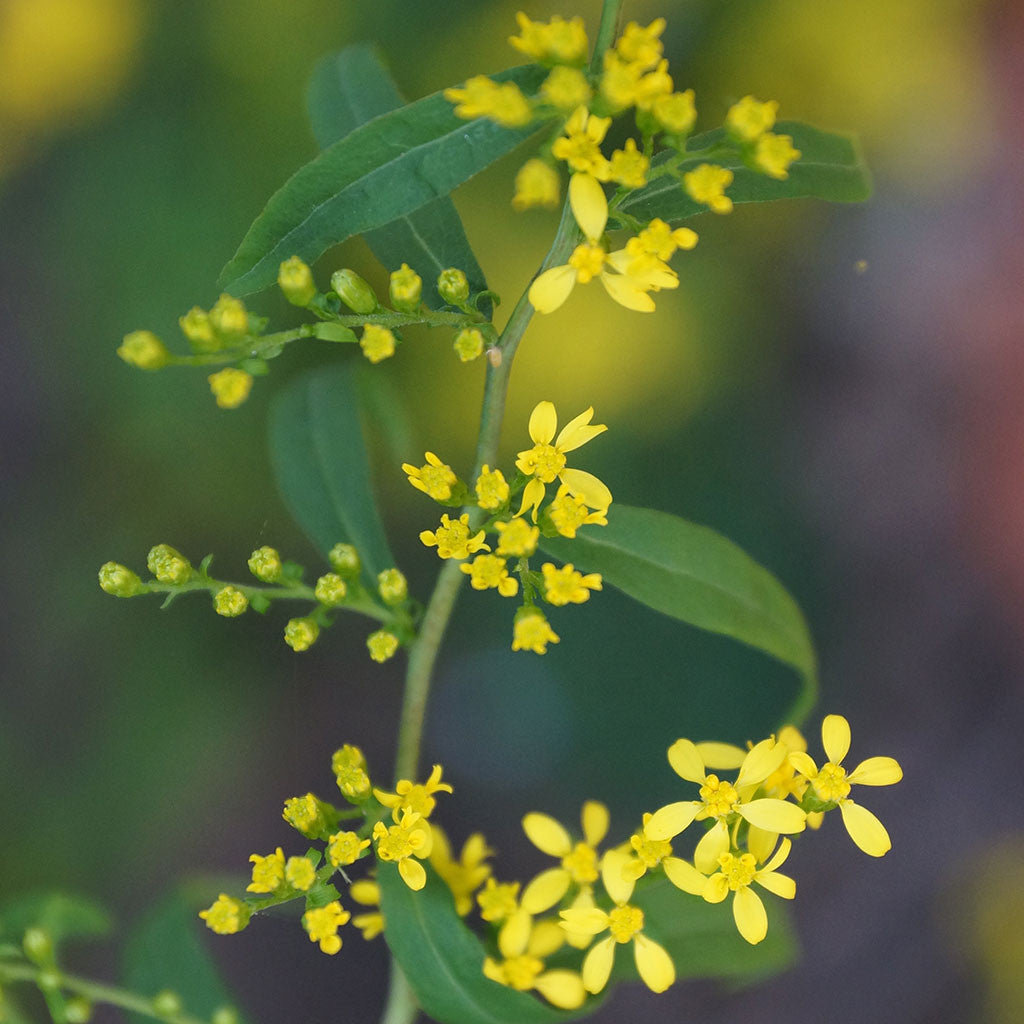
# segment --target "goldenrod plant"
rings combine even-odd
[[[586,1016],[611,985],[638,980],[658,994],[692,977],[763,976],[786,965],[772,939],[787,927],[784,903],[796,897],[797,881],[782,870],[795,843],[836,810],[854,845],[873,858],[890,851],[890,834],[853,788],[897,784],[902,770],[892,757],[873,756],[847,768],[852,733],[846,717],[828,713],[820,723],[822,755],[811,753],[799,728],[815,701],[816,669],[812,643],[798,606],[777,580],[724,537],[675,516],[614,501],[615,470],[599,478],[585,467],[608,429],[584,396],[564,410],[539,393],[515,453],[498,449],[513,360],[532,318],[571,303],[612,301],[638,314],[655,314],[658,293],[676,287],[699,237],[691,221],[733,213],[738,205],[801,196],[849,203],[868,197],[869,176],[851,139],[779,118],[778,104],[748,95],[724,110],[703,113],[721,126],[698,133],[694,91],[677,88],[662,50],[663,18],[644,25],[623,18],[623,0],[605,0],[593,42],[580,15],[537,21],[520,12],[510,43],[529,63],[493,76],[479,75],[406,106],[374,50],[358,45],[329,58],[314,76],[310,108],[323,151],[273,195],[222,273],[223,294],[209,310],[196,306],[179,319],[188,353],[143,328],[126,334],[117,355],[140,370],[203,367],[216,405],[237,409],[284,348],[309,341],[350,347],[335,363],[299,377],[280,392],[271,417],[271,454],[281,492],[324,559],[313,573],[264,544],[248,556],[249,579],[224,580],[165,542],[148,551],[145,575],[113,560],[99,570],[101,589],[118,598],[203,593],[224,619],[294,609],[277,628],[296,655],[330,641],[329,630],[363,629],[369,663],[405,657],[405,687],[392,785],[351,741],[335,750],[329,793],[280,794],[293,841],[250,857],[251,883],[210,893],[199,917],[218,936],[239,933],[271,909],[287,904],[308,940],[327,956],[343,955],[346,941],[384,939],[394,963],[383,1021],[408,1024],[421,1012],[441,1024],[541,1024]],[[778,730],[740,745],[690,735],[684,718],[666,761],[679,780],[679,799],[659,807],[637,792],[629,830],[615,832],[606,805],[582,792],[579,828],[532,808],[516,809],[526,841],[552,861],[533,879],[511,879],[473,822],[459,823],[471,835],[457,854],[437,818],[458,815],[458,797],[439,764],[426,771],[419,754],[434,666],[461,587],[509,599],[505,642],[525,660],[563,642],[559,624],[612,587],[667,616],[755,647],[796,670],[802,683],[796,704],[777,709]],[[371,486],[352,365],[401,358],[404,331],[428,327],[445,336],[436,358],[480,365],[486,379],[474,464],[460,467],[432,450],[391,467],[423,524],[418,538],[441,562],[432,592],[417,596],[392,556]],[[506,195],[516,211],[562,207],[553,242],[503,323],[448,195],[468,178],[525,143],[528,153]],[[52,908],[0,951],[0,984],[38,986],[57,1024],[88,1019],[90,1004],[102,1002],[177,1024],[239,1020],[233,1008],[190,1007],[170,989],[140,996],[68,975],[58,964],[59,929]],[[312,268],[329,247],[360,234],[392,273],[384,296],[351,268]],[[274,284],[303,315],[301,326],[272,331],[243,299]],[[714,947],[714,956],[692,962],[695,934]],[[615,121],[630,134],[617,150],[605,143]],[[598,278],[603,290],[576,293]]]

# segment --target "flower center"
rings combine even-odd
[[[576,269],[579,283],[586,284],[601,273],[604,265],[606,254],[601,246],[585,243],[576,247],[569,259],[569,265]]]
[[[378,855],[382,861],[397,861],[411,856],[422,844],[417,831],[413,829],[394,825],[387,829],[387,833],[379,837],[377,848]]]
[[[578,842],[571,853],[562,859],[562,866],[572,875],[573,881],[579,884],[588,884],[596,881],[599,876],[597,868],[597,854],[594,848],[583,842]]]
[[[622,905],[613,909],[609,914],[609,931],[618,943],[626,943],[642,930],[644,922],[644,913],[639,908],[628,905]]]
[[[540,959],[527,955],[522,955],[514,958],[507,959],[502,966],[508,985],[513,988],[522,991],[527,991],[533,988],[535,978],[543,969],[543,963]]]
[[[847,797],[851,789],[850,785],[846,780],[846,772],[844,768],[829,761],[823,766],[813,782],[814,789],[820,798],[825,801],[837,801]]]
[[[720,781],[716,775],[711,774],[706,777],[704,785],[700,789],[699,794],[704,803],[704,812],[702,817],[710,817],[721,818],[726,816],[734,810],[738,802],[738,794],[733,785],[728,782]]]
[[[428,495],[436,500],[447,500],[451,495],[451,488],[454,481],[454,473],[446,466],[440,466],[424,465],[421,470],[419,475]]]
[[[738,857],[730,853],[725,853],[720,856],[718,861],[723,875],[727,878],[730,890],[735,891],[750,885],[754,878],[756,871],[756,859],[752,854],[746,853]]]
[[[566,465],[566,458],[556,447],[550,444],[538,444],[526,454],[525,462],[532,468],[532,473],[543,483],[551,483]]]
[[[642,830],[631,836],[630,843],[639,858],[648,869],[656,866],[666,857],[671,855],[672,851],[671,842],[664,840],[654,840],[647,837]]]

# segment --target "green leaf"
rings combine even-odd
[[[71,938],[102,938],[112,931],[112,920],[107,911],[97,903],[83,897],[56,892],[27,894],[0,907],[0,936],[18,943],[29,927],[40,927],[49,933],[55,943]]]
[[[194,1017],[210,1019],[219,1007],[236,1004],[225,986],[206,946],[206,930],[197,916],[200,909],[209,903],[210,886],[198,884],[172,894],[154,907],[142,920],[130,936],[125,952],[123,974],[125,986],[144,997],[169,989],[180,995],[186,1013]],[[136,1014],[129,1016],[140,1024],[150,1019]]]
[[[383,226],[364,233],[365,240],[380,262],[390,270],[406,262],[423,278],[423,302],[434,309],[445,304],[436,289],[438,274],[449,267],[457,267],[466,273],[472,294],[486,291],[486,281],[468,241],[455,206],[447,196],[442,196]],[[405,102],[392,79],[376,47],[364,44],[356,44],[324,59],[313,73],[308,95],[308,109],[315,137],[321,149],[326,149],[369,120],[403,106]]]
[[[737,546],[711,529],[663,512],[614,504],[609,513],[607,526],[584,526],[574,538],[541,538],[541,548],[561,560],[601,574],[604,581],[654,609],[701,629],[723,634],[761,650],[797,670],[803,679],[802,689],[786,720],[798,723],[814,703],[817,687],[815,654],[807,626],[798,605],[778,580]]]
[[[788,179],[779,181],[747,168],[738,156],[714,162],[734,170],[734,180],[725,193],[736,203],[762,202],[790,198],[815,198],[836,202],[857,202],[869,198],[872,191],[871,178],[855,138],[829,132],[797,122],[779,122],[774,131],[790,135],[802,155],[790,168]],[[707,206],[696,202],[688,196],[679,180],[671,175],[664,175],[630,194],[618,208],[643,222],[658,217],[670,222],[677,222],[708,211]],[[722,128],[691,139],[691,149],[706,148],[717,144],[725,138]],[[680,167],[685,170],[706,161],[699,159],[683,161]],[[672,156],[666,154],[652,163],[656,167]]]
[[[384,225],[448,193],[528,138],[540,125],[511,130],[485,118],[463,120],[454,116],[453,105],[438,92],[392,112],[380,115],[340,139],[292,176],[270,200],[221,274],[221,284],[241,296],[275,282],[280,262],[295,254],[311,263],[328,248],[350,237]],[[513,80],[530,93],[539,83],[543,70],[531,65],[496,74],[496,80]]]
[[[270,412],[269,435],[271,461],[280,492],[296,521],[324,555],[340,541],[355,545],[361,557],[368,586],[375,590],[377,573],[395,564],[375,505],[364,436],[359,413],[358,395],[351,370],[343,364],[318,369],[295,378],[275,399]]]
[[[485,977],[482,968],[486,953],[480,941],[456,913],[449,890],[433,871],[427,866],[427,884],[419,893],[411,891],[402,880],[395,865],[381,863],[378,869],[382,911],[386,920],[385,938],[425,1013],[439,1024],[546,1024],[577,1019],[594,1011],[601,1001],[591,999],[578,1011],[568,1012],[557,1010],[534,996],[505,987]]]

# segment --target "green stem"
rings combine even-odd
[[[604,52],[609,48],[618,31],[624,0],[604,0],[599,27],[591,63],[591,73],[597,73],[601,71]]]
[[[175,1024],[208,1024],[197,1018],[182,1013],[171,1018],[156,1013],[151,999],[110,986],[98,983],[49,969],[40,969],[25,965],[2,963],[0,967],[0,980],[7,982],[27,981],[38,985],[43,974],[56,978],[59,989],[82,996],[94,1003],[102,1003],[164,1021],[171,1021]]]

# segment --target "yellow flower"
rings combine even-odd
[[[501,471],[497,469],[492,471],[487,464],[484,464],[475,485],[478,506],[482,509],[493,510],[503,505],[509,499],[509,487]]]
[[[498,947],[503,960],[486,957],[482,972],[491,980],[520,991],[536,990],[555,1006],[565,1009],[575,1009],[582,1005],[587,995],[579,973],[566,969],[544,970],[544,958],[557,951],[564,941],[564,935],[553,935],[549,923],[541,922],[534,924],[528,913],[521,911],[508,919],[498,933]]]
[[[482,919],[489,922],[500,922],[510,917],[519,909],[518,896],[520,886],[518,882],[498,883],[494,877],[488,877],[484,887],[476,896]]]
[[[199,917],[205,921],[208,928],[218,934],[234,934],[244,929],[248,923],[251,913],[250,907],[243,901],[231,897],[222,893],[212,906],[200,912]]]
[[[378,883],[371,879],[363,879],[352,884],[349,891],[351,898],[362,905],[379,908],[380,900],[380,892]],[[385,920],[379,909],[375,912],[362,914],[353,918],[352,923],[361,930],[364,940],[369,941],[381,934],[385,927]]]
[[[541,96],[550,104],[562,110],[573,111],[580,106],[587,104],[591,97],[591,89],[585,75],[577,68],[562,66],[555,66],[540,87]]]
[[[464,514],[454,522],[447,513],[441,516],[441,526],[434,532],[422,531],[419,536],[422,543],[429,547],[436,547],[439,557],[443,559],[465,559],[471,554],[481,550],[489,551],[490,547],[484,541],[485,534],[482,530],[473,535],[471,533],[468,514]]]
[[[525,519],[516,518],[508,522],[498,522],[494,524],[499,534],[497,554],[512,557],[528,557],[534,553],[538,543],[540,532],[538,527],[530,525]]]
[[[794,751],[789,753],[789,761],[810,783],[818,799],[824,803],[838,805],[847,831],[854,843],[863,851],[871,856],[880,857],[891,849],[891,840],[885,828],[875,815],[848,797],[852,785],[884,786],[898,783],[903,777],[902,769],[896,760],[890,757],[871,757],[861,762],[848,774],[841,764],[849,750],[851,735],[848,721],[840,715],[827,715],[822,723],[821,736],[826,755],[830,759],[819,770],[810,756],[804,752]]]
[[[633,238],[629,239],[624,249],[633,259],[645,254],[652,255],[662,261],[668,261],[678,249],[692,250],[698,242],[698,235],[691,228],[681,227],[673,231],[667,223],[659,218],[655,218]]]
[[[213,602],[216,613],[224,617],[236,617],[245,613],[249,605],[248,599],[242,591],[231,585],[226,585],[215,594]]]
[[[732,200],[723,191],[732,183],[734,175],[730,169],[705,163],[683,175],[685,188],[689,196],[697,202],[705,204],[715,213],[724,214],[731,212],[733,205]]]
[[[445,99],[455,104],[455,115],[464,119],[487,117],[506,127],[520,127],[529,123],[533,115],[529,102],[515,82],[497,83],[486,76],[481,75],[468,79],[462,88],[449,88],[443,91]]]
[[[449,784],[442,782],[442,766],[434,765],[431,774],[425,783],[420,784],[404,779],[397,782],[395,794],[374,788],[374,794],[380,803],[392,809],[393,820],[397,822],[401,813],[414,812],[425,821],[435,809],[436,803],[433,794],[440,792],[452,793],[452,788]]]
[[[800,807],[776,798],[750,799],[760,784],[778,768],[790,751],[770,737],[755,745],[744,756],[735,781],[731,783],[707,772],[704,755],[713,756],[719,749],[718,745],[703,752],[691,741],[681,738],[669,748],[668,759],[674,771],[683,779],[700,784],[699,800],[673,803],[658,809],[644,827],[645,834],[653,839],[670,839],[684,830],[694,820],[715,819],[715,824],[698,842],[694,857],[697,869],[706,873],[713,870],[721,854],[728,851],[730,846],[729,826],[739,817],[762,830],[784,834],[798,833],[805,829],[806,814]]]
[[[749,94],[730,108],[725,119],[725,126],[729,134],[739,142],[748,144],[753,142],[774,126],[779,103],[775,101],[761,102]]]
[[[328,842],[327,853],[330,863],[335,867],[351,865],[359,859],[362,853],[370,844],[370,839],[361,839],[355,831],[341,831],[331,836]]]
[[[489,554],[476,556],[472,563],[463,563],[460,567],[462,572],[470,576],[471,587],[478,590],[497,589],[501,596],[512,597],[517,594],[519,585],[517,580],[508,575],[506,558]]]
[[[581,817],[583,840],[574,842],[568,831],[555,818],[533,811],[523,818],[523,829],[531,843],[544,853],[559,859],[560,866],[546,870],[532,880],[523,891],[521,907],[530,914],[540,914],[561,901],[572,885],[590,887],[599,877],[599,857],[597,848],[608,832],[609,816],[606,806],[596,801],[588,801],[582,806]]]
[[[257,893],[270,893],[277,889],[284,880],[285,860],[282,848],[277,848],[275,852],[267,856],[251,855],[249,859],[253,864],[251,885],[247,886],[247,891]]]
[[[756,141],[753,159],[757,168],[770,177],[780,180],[788,179],[790,165],[801,157],[801,152],[793,147],[791,136],[766,133]]]
[[[693,129],[696,120],[695,95],[692,88],[680,93],[663,94],[656,97],[651,107],[651,111],[656,121],[665,131],[674,135],[686,135]]]
[[[150,331],[140,330],[125,335],[121,346],[116,350],[119,357],[130,365],[146,370],[156,370],[166,365],[170,358],[170,354],[160,339]]]
[[[578,496],[591,508],[606,511],[612,501],[611,491],[597,478],[586,472],[566,467],[566,454],[584,445],[607,429],[606,425],[589,425],[595,411],[590,407],[567,424],[556,437],[557,413],[553,404],[547,400],[536,405],[530,417],[528,429],[534,447],[519,452],[515,465],[520,472],[531,478],[524,489],[522,504],[517,515],[522,516],[528,508],[532,508],[532,519],[536,522],[538,508],[545,495],[545,485],[557,479],[574,495]]]
[[[607,930],[610,935],[592,947],[583,962],[582,979],[587,991],[596,994],[604,989],[612,970],[616,945],[633,941],[636,966],[641,979],[654,992],[664,992],[675,982],[675,968],[670,956],[664,948],[643,934],[644,915],[642,910],[628,903],[635,883],[623,877],[621,852],[611,851],[603,858],[601,876],[604,887],[616,905],[609,913],[596,907],[561,910],[562,925],[570,936],[593,937]]]
[[[341,948],[343,942],[337,934],[338,929],[350,920],[352,914],[342,909],[339,901],[333,901],[323,907],[308,910],[302,917],[302,924],[312,942],[318,942],[322,951],[330,955],[336,954]]]
[[[514,623],[514,632],[512,646],[512,651],[528,650],[538,654],[545,654],[549,643],[558,643],[560,639],[551,628],[545,616],[536,608],[523,607],[516,616]]]
[[[556,15],[547,24],[532,20],[521,10],[516,16],[520,32],[520,36],[511,36],[508,41],[515,49],[541,62],[560,64],[584,64],[588,52],[588,42],[582,17],[577,16],[568,21]]]
[[[212,374],[207,378],[211,391],[215,398],[217,406],[223,409],[235,409],[245,402],[251,391],[254,379],[251,374],[243,370],[229,367]]]
[[[788,857],[792,843],[784,838],[777,851],[763,867],[757,869],[757,860],[752,853],[723,852],[718,859],[719,870],[707,878],[701,895],[709,903],[721,903],[730,891],[734,894],[732,908],[735,923],[740,934],[748,943],[757,944],[766,937],[768,924],[767,916],[762,900],[751,887],[754,881],[769,891],[785,899],[794,899],[796,887],[793,879],[776,871]]]
[[[459,480],[451,467],[441,462],[437,455],[431,452],[425,452],[426,464],[418,468],[410,464],[403,464],[402,469],[407,475],[410,484],[437,501],[448,501],[452,496],[452,488]]]
[[[512,202],[514,209],[521,211],[537,206],[552,208],[556,206],[560,199],[560,178],[556,169],[540,158],[532,158],[522,165],[515,177],[515,191]]]
[[[604,54],[600,91],[607,104],[616,112],[635,105],[639,110],[650,110],[660,97],[670,95],[673,90],[673,81],[667,70],[667,61],[661,61],[654,70],[648,71],[646,65],[627,61],[614,51],[609,51]]]
[[[385,327],[368,323],[364,327],[359,343],[364,356],[374,365],[394,355],[396,344],[396,338],[392,331]]]
[[[349,802],[361,802],[367,799],[372,791],[365,757],[361,749],[347,743],[332,754],[332,768],[338,787]]]
[[[645,28],[634,22],[628,23],[615,44],[615,50],[624,60],[646,67],[652,67],[661,59],[663,48],[660,37],[666,26],[665,18],[658,18]]]
[[[559,534],[574,539],[580,526],[587,524],[607,525],[606,510],[590,511],[583,500],[569,493],[568,488],[563,484],[559,488],[555,498],[547,507],[546,511]]]
[[[635,140],[631,138],[626,140],[624,149],[613,152],[610,163],[610,174],[612,180],[624,186],[632,188],[638,188],[646,184],[646,176],[650,163],[649,159],[642,153],[638,151]]]
[[[378,663],[386,662],[397,652],[399,645],[399,640],[394,634],[387,630],[382,629],[374,632],[369,635],[366,642],[371,658]]]
[[[399,269],[391,272],[389,279],[389,296],[394,309],[406,312],[412,312],[416,310],[420,303],[422,291],[422,278],[404,262]]]
[[[323,838],[336,822],[336,811],[310,792],[303,796],[288,799],[285,803],[282,818],[306,837],[312,839]]]
[[[452,347],[463,363],[475,360],[483,353],[485,345],[482,332],[478,328],[470,327],[462,330],[456,335]]]
[[[600,574],[594,573],[585,575],[574,569],[571,562],[557,569],[552,563],[543,563],[542,568],[545,598],[551,605],[562,606],[571,603],[585,603],[589,598],[591,590],[602,590],[602,580]]]
[[[376,846],[377,856],[383,861],[396,861],[400,875],[407,886],[415,891],[422,889],[426,882],[426,874],[422,865],[412,858],[425,859],[429,856],[432,845],[432,836],[429,823],[413,810],[404,809],[390,828],[381,821],[375,823],[372,835]]]
[[[432,823],[433,841],[430,862],[435,871],[452,892],[456,911],[461,916],[466,916],[473,907],[473,896],[491,874],[491,867],[484,861],[494,853],[486,845],[483,834],[473,833],[464,843],[459,861],[453,858],[447,835],[439,825]]]
[[[301,891],[308,891],[316,881],[316,873],[314,865],[308,858],[304,857],[290,857],[285,866],[285,880],[295,889]]]
[[[611,123],[611,117],[601,118],[590,114],[585,106],[579,106],[566,122],[565,135],[557,139],[552,146],[552,155],[557,159],[566,161],[573,171],[591,175],[601,181],[609,180],[610,164],[601,152],[600,146]]]
[[[194,350],[201,352],[210,352],[215,351],[220,347],[220,343],[214,332],[208,313],[196,305],[178,320],[180,328]]]

